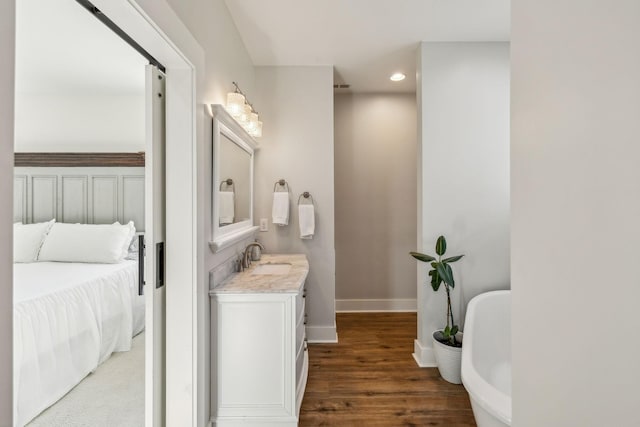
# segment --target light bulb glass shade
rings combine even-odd
[[[247,104],[243,104],[242,110],[237,118],[238,122],[244,127],[248,123],[249,119],[249,115],[251,111],[251,107]]]
[[[252,111],[249,115],[249,119],[247,123],[246,128],[250,134],[252,130],[256,128],[258,120],[259,120],[258,114]]]
[[[251,129],[249,133],[254,137],[261,137],[262,135],[262,130],[263,124],[262,122],[258,120],[255,125],[255,127]]]
[[[245,97],[240,93],[236,92],[232,92],[227,94],[227,103],[226,107],[228,112],[234,117],[239,117],[243,113],[245,104]]]

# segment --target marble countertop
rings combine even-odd
[[[242,272],[233,274],[221,284],[210,291],[211,295],[223,293],[265,293],[274,292],[278,293],[297,292],[306,279],[309,271],[309,265],[305,254],[262,254],[260,261],[253,261],[250,267],[246,270]],[[286,263],[292,264],[289,273],[284,275],[278,274],[266,274],[256,275],[252,274],[253,270],[258,266],[262,264],[281,264]]]

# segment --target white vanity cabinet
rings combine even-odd
[[[307,380],[308,366],[308,357],[305,326],[306,322],[305,308],[306,298],[304,286],[308,265],[303,257],[306,270],[292,266],[293,278],[287,275],[284,286],[277,276],[254,277],[249,271],[236,275],[235,282],[211,291],[212,351],[211,359],[212,383],[212,426],[297,426],[299,412]],[[268,280],[280,281],[275,287],[266,285]]]

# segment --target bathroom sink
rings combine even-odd
[[[287,263],[264,263],[266,264],[261,264],[254,268],[251,274],[254,275],[284,275],[288,274],[291,268],[291,264]]]

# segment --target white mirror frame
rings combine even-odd
[[[212,239],[208,242],[212,252],[217,252],[229,246],[254,234],[259,228],[253,224],[254,178],[254,152],[259,148],[257,143],[227,111],[221,104],[211,105],[212,121],[213,166],[212,171]],[[219,174],[220,168],[220,151],[221,133],[227,137],[250,155],[250,202],[249,219],[220,227],[219,222],[219,196],[220,178]]]

